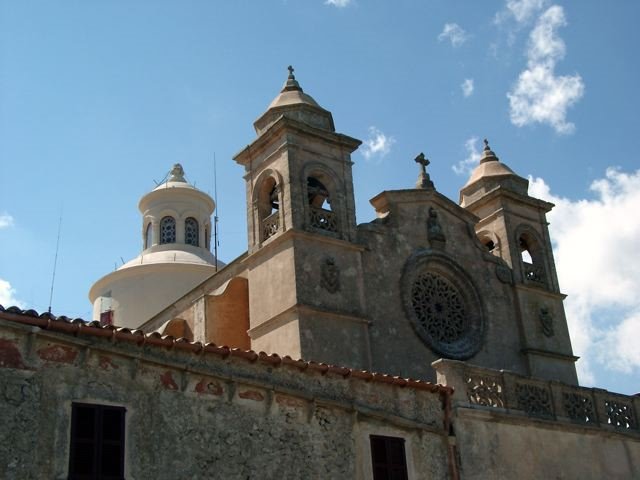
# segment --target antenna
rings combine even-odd
[[[218,248],[219,244],[218,239],[218,223],[219,219],[218,214],[219,209],[217,193],[217,179],[216,156],[214,151],[214,200],[215,204],[214,219],[214,247],[215,267],[215,271],[218,272]]]
[[[62,206],[60,212],[58,228],[56,246],[52,276],[48,309],[48,313],[51,313],[52,305],[52,301],[55,281],[57,262],[59,250],[60,238],[61,234],[62,214]]]

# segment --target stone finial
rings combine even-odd
[[[421,170],[416,183],[416,189],[433,189],[435,188],[434,184],[431,180],[429,175],[426,170],[426,167],[431,163],[425,156],[422,152],[413,160],[420,165]]]
[[[483,141],[485,146],[484,147],[482,155],[480,161],[480,163],[484,163],[490,161],[499,161],[498,157],[495,154],[491,149],[489,145],[489,141],[485,138]]]
[[[170,174],[169,178],[166,182],[186,182],[185,178],[184,177],[184,170],[180,163],[175,163],[177,164],[174,164],[170,172]]]
[[[287,68],[289,72],[287,79],[285,83],[281,92],[296,90],[301,92],[303,91],[295,77],[294,73],[294,69],[290,64]]]

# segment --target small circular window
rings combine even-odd
[[[471,282],[455,268],[445,268],[438,262],[424,258],[415,263],[410,261],[408,270],[405,274],[403,287],[405,309],[414,329],[420,338],[435,352],[447,358],[460,359],[468,359],[477,353],[481,346],[483,335],[483,324],[479,299]]]

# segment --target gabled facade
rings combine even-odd
[[[302,90],[291,69],[283,89],[254,124],[257,138],[234,157],[244,167],[248,232],[247,253],[159,314],[139,325],[144,331],[153,331],[176,318],[189,318],[194,340],[219,342],[232,337],[244,339],[238,346],[360,368],[436,380],[431,363],[440,358],[463,360],[479,366],[577,384],[573,357],[545,216],[553,205],[527,195],[528,181],[513,172],[486,146],[482,160],[461,192],[459,205],[439,193],[426,170],[429,161],[422,155],[415,159],[421,165],[415,188],[382,192],[371,200],[377,219],[356,226],[351,154],[361,141],[336,132],[332,115]],[[229,282],[244,283],[246,296],[232,300],[225,286]],[[215,304],[235,302],[241,315],[228,308],[222,314]]]

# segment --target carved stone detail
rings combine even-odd
[[[444,358],[466,360],[476,355],[482,346],[485,332],[484,311],[477,289],[467,273],[447,256],[435,249],[418,249],[407,259],[401,281],[401,291],[404,309],[408,319],[419,338],[435,353]]]
[[[516,392],[518,409],[522,410],[531,416],[534,416],[546,418],[553,418],[550,395],[548,389],[540,387],[535,385],[523,383],[516,384]]]
[[[437,211],[433,207],[429,207],[429,215],[427,221],[427,236],[429,240],[432,245],[437,246],[443,244],[446,240],[443,230],[439,222]]]
[[[339,267],[335,264],[335,260],[330,257],[326,257],[323,261],[321,267],[321,279],[320,283],[322,287],[330,293],[337,293],[340,289],[340,271]]]
[[[605,409],[606,411],[608,424],[618,428],[627,429],[635,428],[635,421],[631,404],[628,404],[620,401],[606,400],[605,403]]]
[[[583,395],[565,392],[563,395],[563,404],[566,414],[570,419],[586,423],[595,423],[595,413],[591,399]]]
[[[309,222],[311,227],[315,229],[331,232],[338,232],[337,218],[335,212],[318,207],[310,206],[309,211],[310,217]]]
[[[277,211],[265,218],[262,222],[263,236],[263,240],[265,240],[276,234],[280,228],[280,216],[278,211]]]
[[[416,325],[423,337],[427,339],[430,346],[440,353],[452,358],[472,355],[479,347],[479,343],[474,337],[474,332],[470,329],[466,307],[463,297],[455,286],[443,276],[430,272],[425,272],[415,278],[411,290],[411,305],[417,321]]]
[[[505,406],[503,386],[498,377],[471,375],[466,378],[467,388],[467,394],[469,402],[473,404],[498,408],[504,408]]]
[[[541,325],[543,334],[548,337],[554,336],[553,316],[550,310],[547,306],[541,306],[539,312],[539,318]]]
[[[497,265],[495,271],[497,277],[500,282],[507,284],[512,284],[512,275],[511,271],[507,266],[503,265]]]

